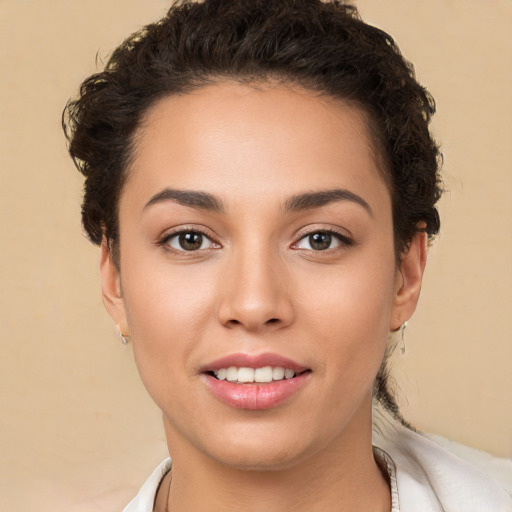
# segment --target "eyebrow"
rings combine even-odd
[[[293,213],[305,210],[318,208],[334,202],[343,201],[349,201],[357,204],[361,206],[367,211],[370,216],[374,216],[372,210],[369,204],[360,196],[346,189],[333,189],[331,190],[320,191],[295,195],[286,201],[284,207],[286,213]]]
[[[368,212],[370,216],[374,216],[372,210],[368,203],[361,197],[351,191],[344,189],[333,189],[329,190],[299,194],[291,197],[284,203],[284,209],[286,213],[293,213],[306,210],[318,208],[334,202],[343,201],[349,201],[360,205]],[[206,192],[198,191],[180,190],[167,188],[151,197],[144,207],[144,210],[155,204],[168,201],[172,201],[182,205],[213,212],[222,213],[225,211],[222,201],[213,195]]]
[[[209,193],[198,191],[187,191],[167,188],[151,197],[144,207],[144,211],[151,206],[160,203],[168,201],[172,201],[182,205],[209,211],[216,212],[223,212],[224,208],[222,202],[217,198]]]

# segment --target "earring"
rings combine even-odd
[[[125,334],[123,334],[119,325],[116,326],[116,327],[118,334],[120,337],[122,341],[123,345],[127,345],[129,341],[129,335]]]
[[[408,323],[406,320],[404,323],[397,328],[393,330],[391,330],[392,333],[396,333],[400,331],[404,332],[403,331],[407,328]]]
[[[403,356],[404,355],[406,350],[405,345],[405,336],[404,334],[407,327],[407,321],[400,326],[398,328],[391,331],[394,334],[399,332],[401,333],[400,346],[400,350]]]

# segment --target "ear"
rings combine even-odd
[[[127,322],[125,309],[118,266],[114,262],[112,253],[106,238],[104,235],[101,243],[100,270],[102,294],[103,302],[109,314],[120,332],[125,336],[129,336],[129,331]]]
[[[421,289],[421,285],[427,257],[428,241],[428,236],[426,232],[417,232],[406,251],[402,254],[400,266],[396,270],[394,301],[391,317],[391,321],[390,330],[396,330],[411,317],[415,310],[419,299]]]

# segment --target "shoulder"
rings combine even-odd
[[[171,468],[171,461],[169,457],[159,464],[141,488],[136,496],[123,510],[123,512],[152,512],[157,491],[161,481]]]
[[[397,490],[401,512],[459,512],[463,510],[469,512],[512,512],[512,498],[498,482],[479,469],[425,437],[403,427],[385,415],[381,415],[375,422],[376,426],[373,441],[375,445],[389,455],[395,467]]]

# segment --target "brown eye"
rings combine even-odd
[[[180,247],[187,251],[192,251],[200,249],[203,241],[203,235],[199,233],[190,232],[192,233],[184,233],[180,234],[178,238]]]
[[[296,249],[305,249],[311,251],[325,251],[331,249],[335,249],[341,246],[351,246],[353,242],[348,238],[338,233],[327,231],[316,231],[302,237],[294,247]]]
[[[309,235],[308,238],[309,244],[312,249],[320,251],[325,250],[330,248],[332,241],[332,234],[324,232],[319,232]]]
[[[170,236],[166,241],[167,244],[174,249],[180,251],[196,251],[209,248],[213,246],[213,242],[208,237],[197,231],[183,231]]]

